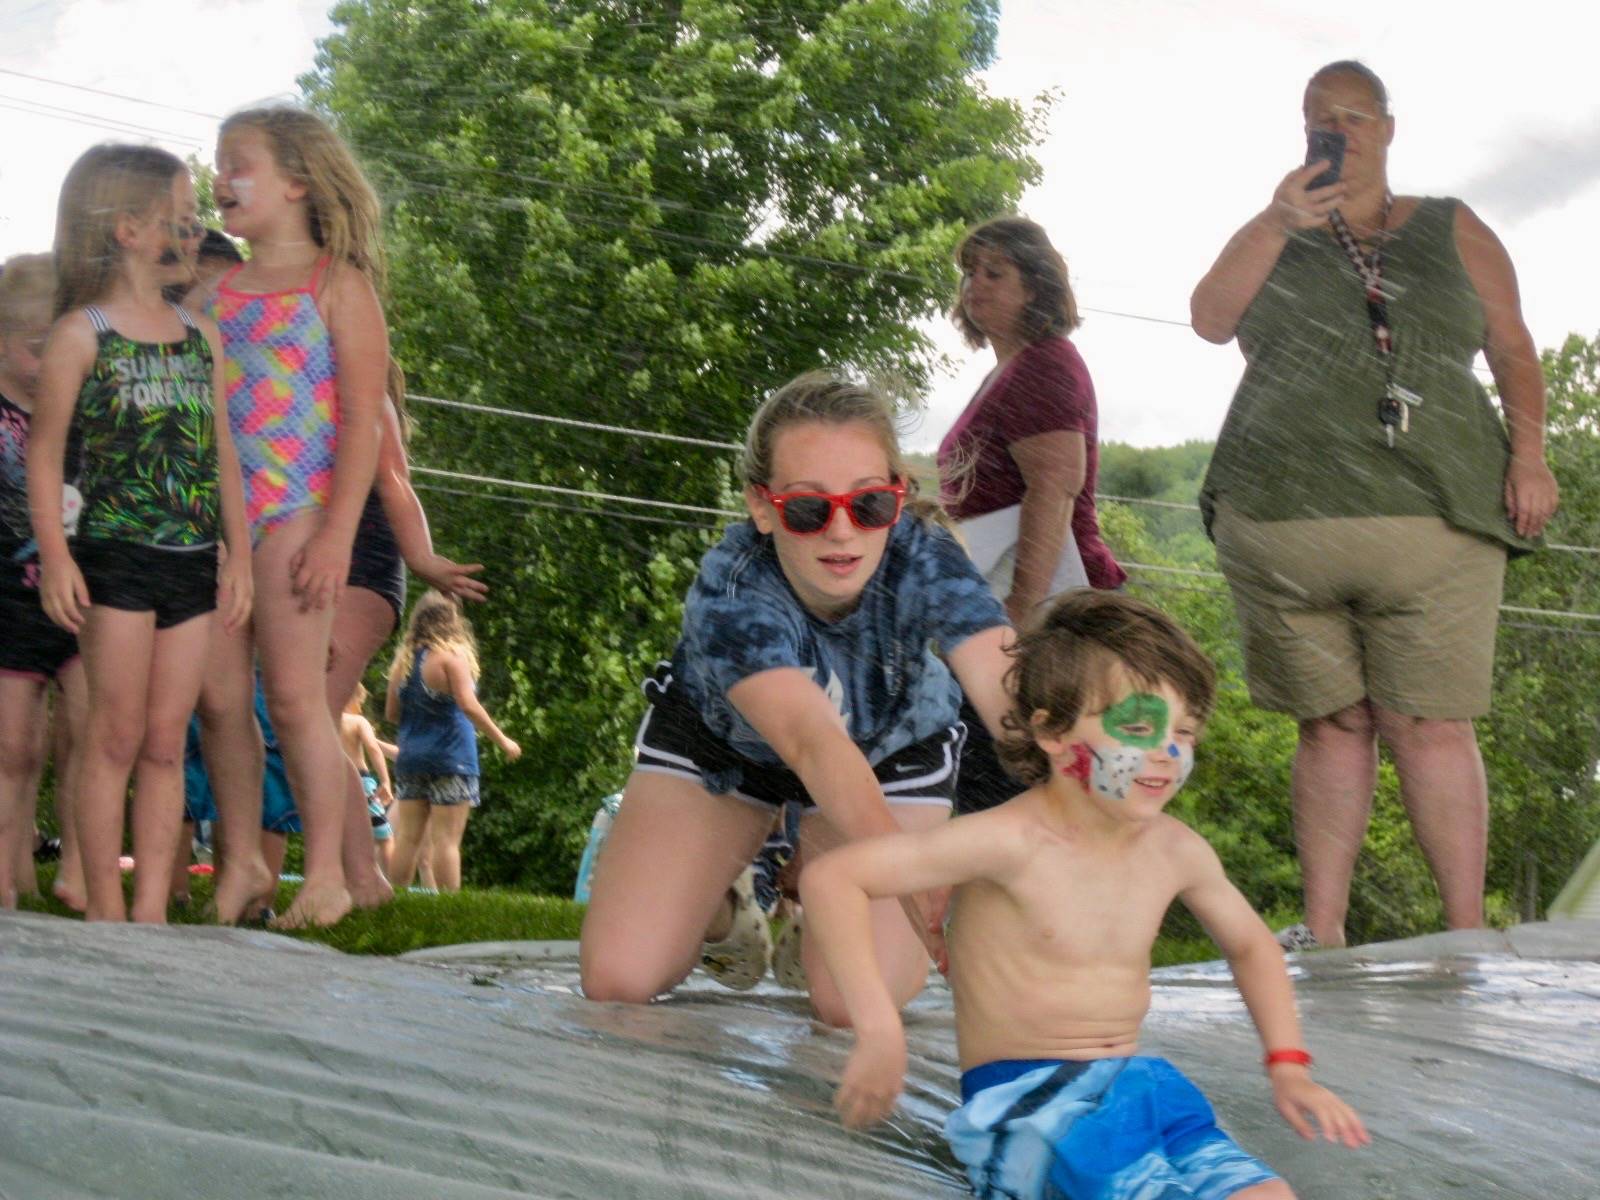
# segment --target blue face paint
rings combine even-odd
[[[1167,750],[1168,756],[1176,759],[1180,757],[1181,753],[1180,748],[1177,743],[1173,742],[1168,745]]]

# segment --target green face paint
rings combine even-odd
[[[1123,744],[1146,750],[1155,749],[1166,737],[1170,714],[1167,702],[1159,696],[1151,693],[1135,692],[1107,709],[1101,716],[1102,726],[1107,734]],[[1126,727],[1147,726],[1148,733],[1128,733]]]

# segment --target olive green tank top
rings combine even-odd
[[[1363,285],[1341,247],[1325,230],[1302,231],[1289,239],[1269,277],[1242,318],[1237,335],[1247,364],[1221,431],[1199,499],[1208,530],[1219,498],[1250,520],[1263,521],[1335,517],[1432,516],[1520,551],[1537,544],[1515,534],[1504,509],[1503,488],[1510,446],[1502,421],[1471,368],[1486,338],[1483,308],[1454,244],[1455,199],[1424,198],[1384,248],[1383,268],[1393,340],[1395,382],[1422,397],[1391,450],[1376,412],[1387,381],[1365,305]]]

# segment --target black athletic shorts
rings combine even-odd
[[[366,501],[352,546],[351,563],[347,581],[347,587],[359,587],[376,593],[388,602],[394,611],[397,625],[403,616],[406,590],[406,572],[401,554],[377,492],[373,490]]]
[[[714,794],[726,794],[755,805],[775,808],[790,802],[807,808],[815,805],[799,779],[788,767],[751,762],[709,729],[682,688],[673,686],[670,662],[661,662],[641,686],[651,702],[637,732],[635,770],[673,775],[690,780]],[[890,755],[873,768],[889,804],[953,804],[966,728],[959,722]]]
[[[215,547],[191,550],[164,549],[125,542],[79,539],[72,543],[72,554],[88,587],[92,604],[125,611],[154,611],[156,629],[166,629],[213,611],[216,606],[218,555]]]
[[[964,698],[960,715],[968,727],[969,733],[964,747],[954,810],[958,815],[986,810],[1001,804],[1028,789],[1027,785],[1012,778],[1000,762],[995,742],[970,702]]]
[[[53,678],[79,654],[76,638],[49,619],[43,610],[38,589],[25,586],[13,564],[6,562],[0,572],[0,672],[24,675],[42,680]]]

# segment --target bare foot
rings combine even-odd
[[[394,889],[381,874],[374,872],[370,878],[349,881],[349,890],[354,907],[360,909],[375,909],[391,902],[394,897]]]
[[[352,897],[342,882],[313,882],[308,880],[301,888],[287,911],[272,922],[272,927],[278,929],[296,929],[317,926],[328,926],[336,923],[351,911]]]
[[[81,876],[75,872],[70,879],[64,868],[52,884],[52,893],[57,900],[75,912],[82,913],[87,909],[87,891]]]
[[[277,882],[263,857],[258,853],[253,860],[236,865],[232,858],[226,859],[217,877],[212,908],[217,924],[236,925],[246,913],[255,911],[254,902],[264,894],[272,896]]]

